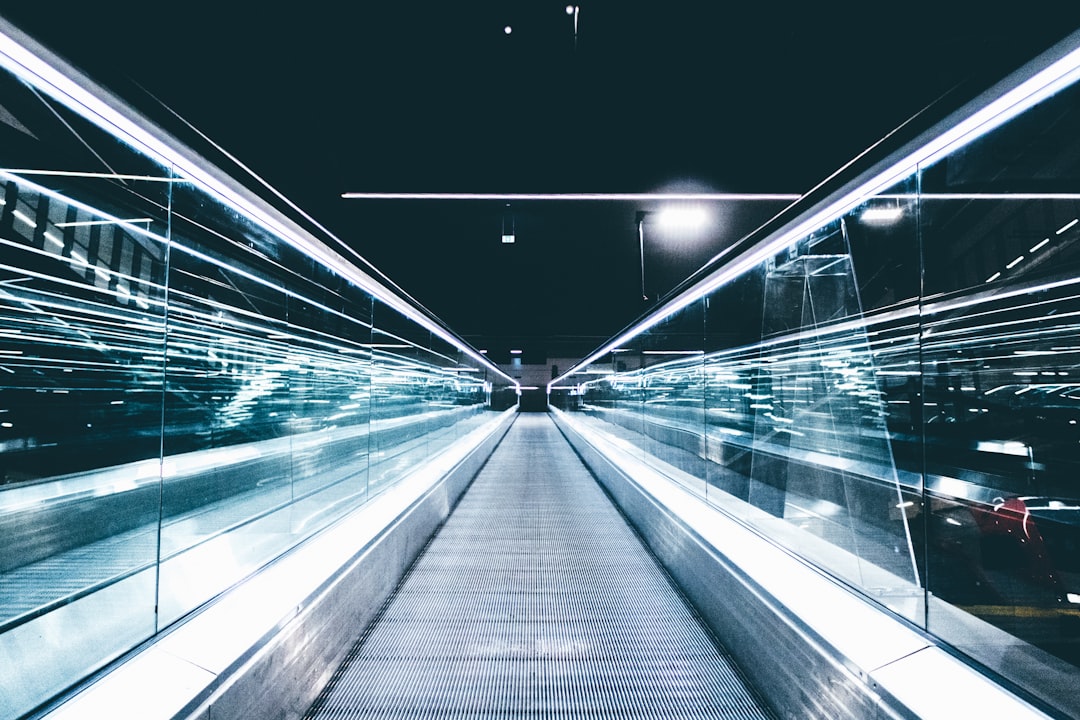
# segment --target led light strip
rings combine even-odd
[[[456,200],[460,201],[479,200],[521,201],[727,201],[794,201],[803,196],[798,194],[736,193],[409,193],[347,192],[340,195],[344,199],[384,200]]]
[[[609,352],[748,271],[765,259],[812,232],[833,221],[912,174],[922,165],[929,165],[996,128],[1030,107],[1074,83],[1080,76],[1080,48],[1074,48],[958,122],[950,123],[947,130],[896,160],[861,184],[803,220],[784,229],[732,264],[719,269],[660,308],[573,367],[548,383],[549,388]],[[1080,42],[1080,35],[1074,35],[1068,40],[1074,44]]]
[[[519,383],[418,310],[328,247],[257,206],[242,190],[232,187],[205,167],[203,162],[188,150],[172,146],[144,128],[127,114],[133,111],[120,109],[120,103],[107,95],[79,73],[0,18],[0,66],[25,82],[45,93],[119,140],[163,166],[171,168],[198,188],[250,219],[340,276],[349,280],[370,294],[517,386]]]
[[[429,193],[347,192],[340,195],[344,199],[371,200],[420,200],[483,201],[493,200],[504,201],[618,201],[629,202],[670,201],[674,202],[753,201],[793,202],[804,196],[797,194],[765,193]],[[917,199],[951,200],[960,199],[989,200],[1080,200],[1080,193],[1066,192],[983,192],[979,193],[907,193],[875,194],[874,199]]]

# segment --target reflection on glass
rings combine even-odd
[[[1030,644],[1026,663],[1011,662],[1008,653],[993,666],[1050,697],[1039,687],[1080,667],[1080,501],[1075,470],[1080,460],[1080,407],[1077,376],[1080,257],[1080,201],[1059,192],[1076,191],[1080,168],[1072,152],[1080,125],[1076,87],[1070,88],[922,171],[927,301],[922,335],[927,502],[928,584],[933,596],[929,616],[930,628],[977,657],[1012,647],[1016,637]],[[971,625],[1005,632],[972,634]],[[957,610],[979,619],[977,624],[957,614]]]
[[[802,531],[792,548],[856,585],[890,597],[912,598],[919,581],[905,498],[891,447],[879,370],[896,360],[885,351],[895,344],[879,340],[893,317],[888,313],[864,314],[852,251],[853,235],[846,217],[794,243],[779,257],[771,258],[744,280],[680,311],[620,348],[612,374],[580,379],[581,410],[617,425],[615,432],[669,467],[668,474],[722,506],[737,498],[749,507],[739,515],[764,528],[776,517]],[[756,322],[747,318],[746,308],[760,309]],[[918,605],[898,608],[915,615]],[[905,234],[894,232],[892,239],[899,242]]]
[[[552,405],[579,414],[718,507],[855,587],[1071,716],[1080,716],[1080,701],[1073,690],[1080,676],[1080,498],[1075,473],[1080,464],[1080,241],[1080,88],[1071,85],[983,135],[934,157],[893,186],[853,200],[812,232],[781,229],[760,239],[772,254],[704,295],[704,319],[697,302],[649,327],[551,388]],[[684,328],[703,324],[703,337],[695,345]],[[655,351],[687,353],[655,357]]]
[[[77,114],[0,72],[4,116],[0,133],[0,533],[0,718],[23,716],[406,476],[488,417],[488,408],[509,408],[517,401],[507,379],[411,319],[376,302],[348,267],[323,265],[272,231],[257,217],[211,196],[115,140]]]
[[[157,529],[164,325],[167,209],[172,177],[156,166],[71,116],[56,115],[25,87],[0,76],[11,121],[0,125],[0,436],[0,654],[7,672],[0,682],[0,715],[20,714],[151,635],[155,629]],[[60,175],[50,151],[78,148],[80,158],[88,154],[71,132],[82,133],[114,171],[81,176]],[[56,145],[28,142],[26,132],[57,138]],[[82,618],[97,618],[89,627]]]
[[[453,346],[411,323],[391,308],[377,302],[374,312],[372,377],[373,411],[371,425],[371,484],[373,492],[377,492],[422,463],[425,457],[446,447],[469,425],[468,421],[484,408],[489,394],[487,372],[470,361],[462,362],[462,356]]]

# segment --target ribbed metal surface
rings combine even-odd
[[[350,654],[306,717],[310,720],[340,718],[526,717],[531,718],[770,718],[748,691],[726,656],[718,650],[666,576],[601,490],[547,416],[522,414],[376,621]]]
[[[157,551],[156,525],[152,528],[143,528],[115,535],[86,546],[67,551],[0,575],[0,624],[38,610],[52,603],[62,602],[73,595],[148,565],[156,559]]]

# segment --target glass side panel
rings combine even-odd
[[[852,250],[862,208],[796,241],[727,290],[723,289],[709,300],[709,312],[720,317],[709,329],[724,332],[724,319],[738,312],[723,301],[743,298],[759,289],[762,298],[747,305],[761,308],[759,341],[716,351],[706,357],[707,372],[717,381],[710,397],[720,401],[715,426],[722,461],[731,459],[731,471],[717,474],[738,496],[744,492],[749,505],[800,530],[770,534],[844,579],[896,606],[895,596],[912,597],[917,582],[914,559],[878,381],[877,316],[864,306]],[[735,321],[727,336],[736,337],[749,333]],[[892,242],[904,241],[904,231],[893,229]],[[907,601],[902,609],[911,614],[916,608]],[[907,237],[914,237],[909,223]]]
[[[1074,715],[1080,714],[1080,702],[1073,691],[1080,656],[1080,490],[1076,471],[1080,464],[1080,345],[1076,318],[1080,312],[1080,195],[1080,89],[1071,87],[922,171],[922,206],[926,293],[921,341],[925,392],[922,423],[926,455],[929,629]]]
[[[429,359],[433,367],[433,372],[428,401],[429,406],[441,410],[450,422],[445,428],[428,434],[429,451],[434,452],[448,446],[470,426],[469,419],[484,407],[477,402],[482,398],[467,391],[471,384],[470,373],[461,371],[465,368],[460,361],[460,353],[454,345],[432,333],[428,341]]]
[[[753,457],[753,426],[746,421],[752,416],[752,391],[750,364],[737,358],[737,348],[754,347],[760,337],[760,319],[763,314],[763,284],[765,275],[763,267],[754,269],[721,288],[703,300],[705,307],[705,320],[703,368],[704,378],[707,462],[706,468],[707,498],[726,507],[729,496],[748,503],[750,495],[751,464]],[[719,308],[740,308],[739,312],[720,312]]]
[[[913,440],[910,418],[899,435],[890,427],[888,384],[896,372],[907,387],[911,373],[918,379],[916,331],[918,285],[915,175],[847,214],[803,237],[733,281],[657,323],[562,383],[552,403],[580,412],[622,442],[622,447],[733,515],[911,619],[922,622],[924,615],[911,523],[919,514],[922,484],[918,466],[898,469],[893,445]]]
[[[137,154],[79,114],[14,78],[0,73],[0,373],[0,667],[0,717],[21,717],[232,586],[419,467],[492,416],[485,410],[513,408],[518,398],[510,381],[405,316],[374,303],[359,274],[332,258],[323,264],[282,233],[303,232],[256,219],[262,210],[231,205]]]
[[[670,466],[672,474],[692,489],[704,493],[706,480],[705,423],[703,360],[704,302],[697,302],[666,319],[640,337],[640,358],[642,382],[642,412],[640,445],[647,454]]]
[[[174,197],[173,245],[169,273],[169,325],[163,469],[161,555],[161,622],[169,623],[245,576],[287,542],[288,527],[280,510],[292,500],[291,449],[293,394],[288,366],[305,367],[310,363],[280,336],[287,333],[287,295],[282,276],[257,248],[263,232],[201,194],[179,188]]]
[[[373,308],[371,391],[372,405],[370,448],[371,458],[370,483],[372,492],[378,492],[410,470],[416,457],[424,456],[427,448],[426,430],[445,427],[443,408],[429,408],[426,403],[430,386],[428,375],[430,369],[428,346],[430,332],[412,323],[395,310],[377,301]]]
[[[299,271],[290,286],[300,294],[288,296],[288,339],[290,354],[282,370],[289,382],[293,497],[291,531],[300,536],[353,509],[368,498],[368,469],[371,347],[371,296],[291,249],[285,251],[296,256],[285,260],[286,266]]]
[[[585,421],[688,487],[702,487],[709,502],[875,599],[1070,716],[1080,716],[1075,688],[1080,660],[1080,496],[1076,480],[1080,435],[1080,343],[1075,318],[1080,315],[1080,90],[1073,85],[961,147],[805,235],[705,297],[701,361],[658,356],[660,352],[690,351],[679,323],[698,323],[690,309],[667,318],[552,387],[552,405],[581,414]],[[689,429],[704,423],[700,437]]]
[[[400,313],[384,304],[376,302],[373,315],[371,392],[372,396],[371,443],[371,492],[377,492],[422,464],[424,458],[445,448],[477,424],[493,390],[509,408],[517,398],[506,394],[507,380],[469,360],[452,344],[406,319]]]
[[[0,667],[0,717],[17,717],[151,635],[155,628],[155,567],[157,541],[167,239],[170,174],[7,75],[0,73],[4,120],[0,125],[0,540]]]
[[[455,360],[453,366],[449,368],[451,374],[449,394],[447,400],[457,408],[470,408],[455,425],[457,437],[462,437],[471,431],[484,420],[485,411],[488,407],[488,392],[485,380],[487,373],[486,368],[463,351],[457,350],[451,355]],[[504,385],[507,380],[499,378]]]
[[[921,268],[919,261],[919,214],[917,178],[914,174],[849,212],[840,223],[849,254],[851,283],[861,316],[842,320],[850,350],[847,356],[859,370],[850,383],[839,383],[847,396],[849,419],[840,434],[848,434],[846,457],[856,484],[848,502],[861,509],[854,512],[870,533],[858,533],[862,553],[876,566],[889,570],[904,581],[876,584],[868,579],[861,584],[871,596],[910,620],[921,624],[925,618],[923,580],[925,576],[922,490],[923,482],[917,415],[921,407],[918,333]]]
[[[644,435],[642,374],[641,370],[642,358],[639,338],[613,349],[603,358],[573,377],[573,381],[579,383],[579,391],[581,399],[580,410],[589,417],[608,424],[606,429],[622,439],[627,450],[644,458],[645,452],[641,440]]]

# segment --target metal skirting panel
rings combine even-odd
[[[681,718],[771,718],[750,691],[725,652],[721,651],[660,566],[609,500],[547,415],[521,415],[461,501],[306,716],[312,720],[338,718],[528,717]]]

